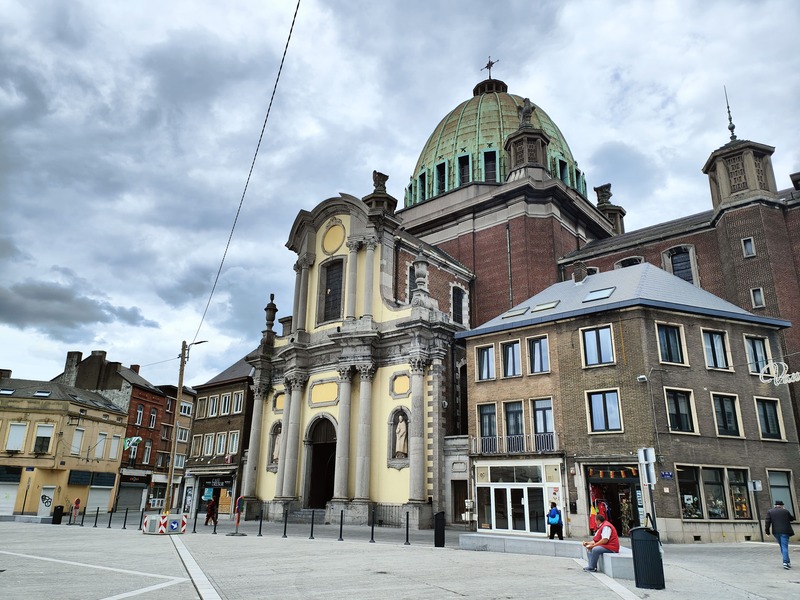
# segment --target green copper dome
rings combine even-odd
[[[525,103],[522,97],[508,93],[506,83],[496,79],[486,79],[474,88],[472,98],[460,104],[442,119],[428,139],[421,153],[405,193],[405,207],[410,206],[473,182],[504,183],[508,172],[507,157],[504,148],[505,139],[520,128],[519,108]],[[586,193],[585,181],[560,130],[542,109],[531,103],[534,110],[530,117],[530,126],[543,131],[549,138],[546,166],[552,177],[556,177],[585,197]]]

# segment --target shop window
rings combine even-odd
[[[485,346],[476,349],[477,357],[477,373],[479,381],[492,380],[495,378],[494,346]]]
[[[762,439],[773,439],[778,440],[783,439],[779,401],[775,399],[761,398],[756,398],[756,404],[759,423],[761,436]]]
[[[657,324],[658,340],[661,363],[681,364],[685,364],[684,355],[685,357],[682,340],[682,330],[681,326],[662,324]]]
[[[723,436],[741,437],[741,432],[737,399],[735,396],[716,394],[712,394],[718,435]]]
[[[749,373],[758,374],[765,370],[770,360],[769,349],[768,344],[766,339],[761,337],[745,336],[745,344],[748,362]]]
[[[730,367],[730,363],[725,332],[704,330],[702,333],[703,337],[704,349],[707,368],[712,369],[721,369],[728,370]]]
[[[677,465],[678,483],[683,519],[736,520],[751,520],[752,516],[749,493],[747,489],[748,473],[745,469],[727,469],[720,467],[698,467]]]
[[[617,391],[613,390],[605,391],[587,392],[590,420],[590,430],[593,432],[613,432],[622,430],[622,421],[618,395]]]
[[[520,345],[519,341],[510,342],[501,344],[503,367],[503,377],[515,377],[521,375]]]
[[[686,390],[668,389],[665,391],[669,418],[670,430],[674,432],[687,433],[695,433],[694,405],[691,392]]]
[[[794,505],[791,482],[792,476],[791,471],[773,470],[767,470],[771,500],[771,505],[775,505],[776,501],[780,500],[783,501],[785,509],[791,514],[797,516],[797,514],[794,509]]]
[[[582,330],[583,353],[584,365],[588,367],[614,363],[613,341],[611,327],[612,326],[608,325],[603,327],[591,328]]]
[[[529,338],[528,341],[529,373],[533,374],[538,373],[544,373],[549,372],[549,359],[548,336],[540,336],[542,337]]]

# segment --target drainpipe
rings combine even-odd
[[[506,230],[507,252],[507,266],[509,286],[509,308],[513,307],[513,287],[512,272],[511,255],[510,232],[510,228],[508,223],[506,223]]]

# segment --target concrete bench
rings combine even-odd
[[[586,551],[581,542],[569,540],[550,540],[546,538],[534,538],[485,534],[471,533],[459,535],[459,548],[465,550],[496,552],[548,556],[588,560]],[[635,580],[632,553],[629,548],[622,547],[619,553],[608,553],[601,555],[598,564],[598,571],[617,579]]]

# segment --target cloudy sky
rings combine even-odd
[[[176,383],[181,340],[208,339],[209,343],[193,349],[186,383],[202,384],[257,345],[270,292],[275,293],[280,317],[291,313],[294,257],[284,246],[295,214],[343,191],[360,197],[372,192],[372,169],[389,174],[388,191],[400,200],[421,148],[441,117],[470,95],[489,56],[500,61],[492,72],[516,94],[529,97],[558,123],[591,187],[611,181],[614,202],[626,207],[628,230],[711,208],[707,182],[700,170],[710,152],[728,141],[723,85],[727,86],[738,137],[775,145],[774,166],[779,189],[790,188],[789,173],[800,171],[800,55],[796,43],[800,22],[800,1],[521,1],[349,0],[345,2],[302,0],[268,125],[224,268],[207,316],[195,338],[246,181],[297,0],[167,1],[0,0],[0,366],[19,378],[50,379],[62,371],[67,351],[107,350],[109,360],[143,365],[142,374],[154,384]]]

